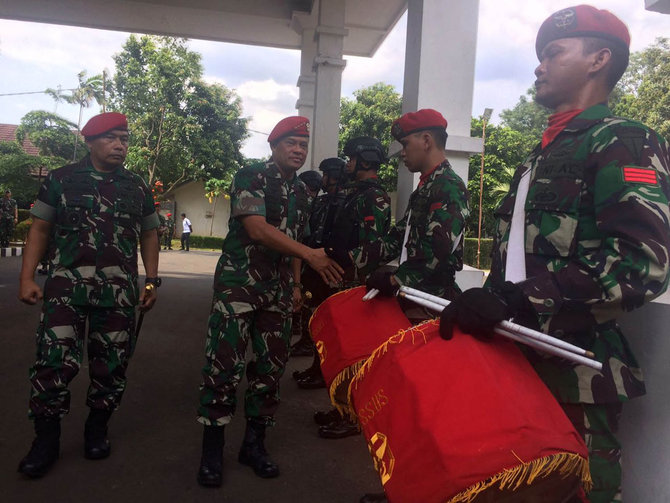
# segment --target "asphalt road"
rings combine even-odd
[[[313,411],[329,407],[325,390],[299,390],[290,376],[291,371],[309,366],[310,358],[295,358],[290,361],[282,383],[282,403],[277,416],[277,426],[269,430],[266,446],[282,470],[279,478],[267,480],[256,477],[250,468],[238,464],[236,459],[244,428],[244,415],[238,415],[227,429],[224,456],[224,486],[217,489],[202,489],[196,482],[202,428],[195,418],[200,369],[204,362],[204,341],[211,294],[211,279],[219,253],[199,251],[182,252],[161,251],[160,272],[163,282],[155,308],[146,315],[137,348],[129,369],[129,383],[121,406],[110,422],[111,457],[105,460],[91,462],[83,457],[83,426],[88,410],[85,405],[85,393],[88,382],[86,361],[72,386],[71,413],[63,420],[60,459],[44,479],[28,480],[16,472],[18,462],[27,452],[33,437],[32,423],[27,419],[27,404],[29,391],[28,370],[34,359],[34,335],[39,317],[39,307],[23,305],[16,298],[21,257],[0,257],[0,338],[3,356],[0,361],[0,500],[7,502],[156,502],[281,503],[286,502],[355,503],[363,493],[379,491],[380,485],[362,436],[336,440],[319,439],[312,421]]]

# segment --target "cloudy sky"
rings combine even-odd
[[[60,86],[64,89],[77,87],[77,73],[84,69],[91,75],[114,69],[112,55],[119,52],[127,37],[126,33],[4,20],[0,20],[0,123],[18,124],[25,113],[35,109],[55,112],[75,122],[78,117],[78,107],[62,103],[58,104],[43,94],[8,94],[19,93],[33,93]],[[534,82],[533,70],[537,64],[534,52],[534,42],[537,29],[544,19],[555,10],[576,4],[573,0],[480,0],[480,17],[478,31],[476,73],[472,114],[478,117],[487,106],[495,110],[494,123],[500,110],[512,107]],[[295,84],[299,73],[299,53],[295,51],[192,40],[189,47],[202,54],[205,78],[211,82],[218,82],[236,90],[243,102],[244,115],[252,118],[250,129],[267,133],[280,117],[294,114],[298,90]],[[347,57],[347,65],[343,73],[342,96],[351,96],[355,90],[380,82],[391,84],[401,93],[402,89],[406,22],[403,16],[373,58]],[[644,0],[601,0],[594,5],[611,10],[628,24],[632,36],[631,49],[638,52],[653,43],[658,36],[670,36],[670,16],[644,10]],[[267,155],[267,144],[264,135],[253,133],[242,150],[248,157],[261,157]],[[84,112],[84,121],[99,111],[96,106]]]

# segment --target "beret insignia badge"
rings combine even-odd
[[[562,29],[566,29],[576,22],[576,14],[574,9],[569,8],[558,11],[553,17],[556,28]]]

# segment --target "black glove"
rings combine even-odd
[[[400,287],[391,283],[391,278],[393,275],[393,271],[378,269],[369,275],[366,281],[366,290],[376,289],[379,290],[380,294],[384,296],[394,296]]]
[[[336,261],[341,267],[346,268],[353,265],[351,258],[347,249],[336,247],[326,247],[325,252],[328,257]]]
[[[484,339],[490,339],[493,335],[493,328],[500,322],[514,317],[528,302],[522,290],[512,282],[505,282],[499,289],[479,288],[474,288],[465,291],[445,308],[440,315],[440,334],[442,338],[448,340],[452,338],[454,325],[458,326],[463,332]]]

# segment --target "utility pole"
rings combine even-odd
[[[477,258],[477,268],[480,268],[481,240],[482,214],[483,188],[484,162],[486,131],[486,126],[494,110],[490,108],[485,108],[482,118],[483,129],[482,134],[482,152],[481,156],[480,179],[479,204],[479,214],[478,235]]]

